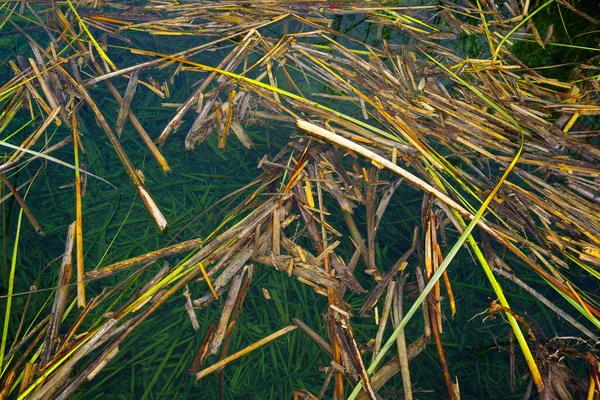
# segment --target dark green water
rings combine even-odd
[[[256,145],[252,150],[243,149],[236,139],[230,139],[226,151],[216,149],[216,134],[192,151],[184,150],[184,140],[191,118],[161,148],[173,171],[168,175],[163,174],[140,143],[137,134],[127,122],[121,141],[134,165],[144,172],[146,186],[156,199],[170,224],[168,233],[160,233],[148,217],[111,147],[90,112],[80,111],[84,146],[86,153],[81,159],[89,170],[113,183],[118,191],[95,179],[89,179],[84,207],[86,266],[91,269],[163,247],[172,241],[207,236],[228,211],[222,205],[195,219],[210,205],[258,176],[256,165],[264,154],[275,155],[297,132],[290,124],[258,121],[245,127]],[[195,333],[183,308],[184,298],[176,295],[145,322],[124,344],[116,358],[96,379],[85,384],[74,398],[98,399],[179,398],[218,398],[216,374],[196,383],[186,371],[208,325],[218,321],[222,304],[212,304],[198,312],[201,329]],[[452,319],[446,303],[443,339],[452,376],[458,377],[463,399],[498,399],[521,398],[527,387],[526,367],[521,357],[517,357],[517,394],[507,392],[509,380],[508,326],[500,317],[482,322],[485,315],[473,317],[485,311],[494,295],[480,268],[473,263],[467,251],[462,251],[449,270],[459,311]],[[317,394],[326,374],[317,368],[327,366],[329,360],[311,340],[298,330],[228,366],[224,371],[224,399],[289,399],[294,390],[305,389]],[[31,188],[27,200],[46,232],[42,238],[25,221],[21,235],[15,293],[27,292],[32,284],[41,290],[55,286],[67,225],[75,218],[73,204],[73,172],[49,162]],[[234,335],[231,353],[291,323],[292,316],[301,319],[324,336],[326,301],[302,284],[282,274],[259,266]],[[410,245],[413,225],[419,224],[422,195],[409,188],[402,188],[393,199],[380,231],[377,255],[378,265],[391,265]],[[162,102],[177,103],[187,100],[199,75],[191,72],[178,75],[171,86],[171,98],[163,100],[139,86],[132,109],[152,138],[156,138],[175,111],[161,106]],[[433,343],[410,364],[417,399],[435,399],[447,396]],[[566,333],[556,317],[522,291],[511,287],[508,292],[516,313],[530,315],[549,336]],[[169,54],[198,44],[199,38],[153,37],[136,32],[125,35],[134,42],[128,45]],[[13,245],[18,206],[12,201],[1,205],[3,230],[2,243],[3,295],[6,289],[6,276]],[[376,28],[359,15],[335,19],[333,27],[375,46],[382,44],[376,37]],[[119,106],[101,85],[89,90],[113,126]],[[375,335],[376,327],[372,318],[353,318],[356,337],[362,344]],[[13,32],[0,38],[12,56],[29,55],[26,43]],[[122,279],[125,274],[88,283],[87,289],[90,298]],[[486,56],[480,41],[467,39],[456,42],[463,52],[474,57]],[[148,59],[115,49],[110,54],[121,68]],[[225,45],[194,60],[215,66],[230,49]],[[42,163],[36,162],[11,177],[17,185],[31,179]],[[380,393],[385,398],[398,398],[402,388],[399,376]],[[384,28],[383,35],[391,44],[406,44],[410,42],[405,35]],[[415,340],[422,331],[422,320],[416,317],[407,330],[407,340]],[[45,309],[46,291],[30,296],[29,309]],[[548,54],[533,53],[532,62],[546,63],[557,55],[550,50]],[[67,147],[52,155],[72,164],[72,148]],[[346,298],[351,307],[358,309],[363,304],[359,295]],[[14,310],[23,310],[27,296],[15,296]],[[163,70],[164,76],[151,75],[158,82],[169,79],[175,67]],[[195,298],[206,293],[202,285],[190,285]],[[14,122],[15,127],[29,120],[25,110]],[[263,33],[277,38],[284,24]],[[356,217],[360,226],[365,227],[365,213],[359,210]],[[122,94],[128,81],[121,79],[114,82]],[[358,277],[369,289],[373,285],[366,276]],[[63,128],[55,128],[57,138],[67,134]],[[300,31],[304,26],[290,24],[287,29]],[[552,15],[546,15],[542,25],[550,25]],[[312,81],[314,93],[325,90]],[[571,367],[581,373],[582,364],[572,363]],[[272,300],[264,299],[263,288],[269,291]],[[17,311],[10,328],[18,326]],[[383,173],[381,179],[394,180],[393,176]],[[340,219],[337,229],[347,233]],[[10,77],[5,63],[2,76]],[[48,39],[36,30],[40,41]],[[123,43],[109,39],[109,44],[119,45]],[[174,266],[178,258],[168,260]],[[358,114],[356,110],[340,110]]]

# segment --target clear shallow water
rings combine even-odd
[[[84,226],[98,234],[85,236],[87,267],[103,265],[165,246],[181,231],[180,237],[205,236],[222,217],[218,209],[186,226],[188,222],[215,201],[253,179],[259,173],[254,167],[264,153],[275,154],[296,132],[289,124],[264,121],[246,127],[256,144],[255,150],[243,150],[234,138],[225,151],[217,151],[215,134],[204,144],[191,151],[184,151],[183,141],[190,119],[172,136],[161,150],[170,162],[172,173],[164,175],[140,144],[136,134],[128,124],[121,140],[132,162],[143,171],[148,189],[155,196],[171,225],[166,234],[159,233],[147,216],[147,212],[135,196],[128,179],[103,133],[89,114],[83,114],[83,143],[88,152],[83,158],[90,169],[119,187],[119,192],[98,181],[90,180],[84,204]],[[185,372],[202,336],[193,332],[183,308],[183,297],[176,296],[151,317],[121,351],[118,358],[94,381],[86,384],[77,396],[89,398],[139,398],[188,397],[217,398],[215,375],[197,383]],[[455,285],[459,314],[445,325],[445,342],[452,374],[458,376],[464,398],[506,398],[508,354],[506,348],[507,325],[499,319],[482,324],[480,319],[470,319],[490,306],[488,296],[493,296],[481,273],[465,252],[449,271]],[[274,343],[225,369],[226,398],[277,398],[303,387],[317,393],[324,376],[315,366],[329,362],[312,342],[297,331],[280,342]],[[44,272],[58,267],[57,257],[63,252],[66,227],[73,219],[73,188],[59,188],[72,182],[72,172],[49,164],[28,197],[47,234],[41,239],[25,224],[22,240],[22,263],[29,268],[20,271],[18,291],[24,291],[39,277],[38,287],[52,287],[55,277]],[[233,349],[238,349],[291,322],[290,316],[298,317],[324,332],[324,299],[307,290],[305,286],[281,274],[261,268],[248,298],[238,328],[243,335],[234,335]],[[393,199],[391,211],[386,215],[380,237],[394,237],[379,244],[378,260],[389,265],[407,248],[412,226],[419,217],[421,196],[408,188]],[[434,348],[430,347],[411,364],[419,398],[445,398],[445,392]],[[133,109],[152,137],[156,137],[174,112],[161,107],[162,100],[140,86]],[[188,47],[199,39],[150,38],[139,33],[132,35],[135,45],[167,53]],[[339,19],[339,26],[355,26],[346,32],[362,40],[375,41],[376,30],[356,16]],[[196,76],[191,73],[178,75],[172,84],[170,102],[183,102],[192,91]],[[117,107],[100,85],[92,90],[94,98],[114,123]],[[202,326],[216,322],[221,309],[214,304],[199,313]],[[375,327],[371,318],[356,321],[361,341],[371,337]],[[229,49],[225,46],[195,60],[214,66]],[[115,284],[112,278],[89,283],[89,294],[98,294],[102,289]],[[511,296],[522,301],[517,311],[539,312],[537,307],[525,302],[526,297],[518,290]],[[122,59],[114,58],[120,66],[135,64],[143,59],[124,52]],[[409,338],[416,338],[422,329],[417,317],[408,332]],[[551,315],[543,314],[542,321],[548,321],[547,332],[558,332]],[[398,396],[392,387],[402,387],[397,378],[386,393],[389,399]],[[66,148],[54,156],[71,162],[71,151]],[[173,68],[164,70],[164,76],[152,75],[156,81],[168,80],[173,72]],[[387,38],[393,44],[404,44],[402,34]],[[41,308],[44,296],[34,296],[32,305]],[[275,299],[264,301],[262,288],[267,289]],[[128,82],[121,79],[115,81],[121,93]],[[358,307],[361,301],[351,296],[348,301]],[[10,237],[6,237],[5,249],[11,248]],[[23,297],[19,297],[16,306],[24,307]],[[270,365],[257,373],[256,365]],[[358,213],[357,219],[364,224],[364,215]],[[32,176],[28,169],[21,178]],[[310,87],[315,91],[322,91],[321,87]]]

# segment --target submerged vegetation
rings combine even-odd
[[[0,350],[1,397],[25,399],[104,398],[361,398],[529,398],[600,398],[600,365],[598,361],[600,252],[600,173],[598,44],[592,38],[600,23],[567,0],[527,1],[515,0],[371,2],[260,1],[112,2],[66,0],[62,2],[2,2],[0,41],[3,49],[0,127],[2,330]]]

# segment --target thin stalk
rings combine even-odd
[[[11,261],[11,267],[9,276],[5,315],[2,334],[2,340],[0,346],[0,375],[3,375],[5,369],[3,364],[4,360],[4,356],[8,339],[8,331],[11,314],[12,298],[14,288],[19,242],[21,232],[23,212],[22,207],[19,212],[16,231],[15,242],[13,246],[13,251]]]
[[[75,170],[75,198],[76,216],[75,227],[77,278],[77,301],[79,307],[85,307],[86,303],[84,278],[85,276],[83,242],[82,203],[82,186],[81,175],[79,170],[80,166],[79,159],[79,136],[77,128],[77,121],[74,112],[72,118],[74,153],[74,161],[75,165],[78,169]]]

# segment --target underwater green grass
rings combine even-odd
[[[86,250],[88,258],[102,265],[162,247],[184,228],[182,235],[204,236],[227,210],[217,207],[188,226],[189,218],[201,213],[217,200],[255,177],[257,159],[264,153],[275,150],[295,132],[287,127],[257,128],[252,136],[258,148],[247,152],[230,144],[225,152],[216,151],[216,140],[213,135],[206,146],[199,146],[193,152],[183,152],[176,136],[164,147],[173,171],[166,180],[155,168],[147,168],[153,161],[142,156],[143,151],[135,141],[123,140],[144,171],[148,187],[160,196],[160,203],[171,224],[168,235],[159,234],[147,221],[145,210],[121,184],[125,179],[103,137],[96,137],[97,128],[94,121],[88,121],[83,138],[89,168],[100,173],[123,191],[109,190],[99,182],[90,182],[86,205],[86,235],[91,239]],[[216,302],[199,312],[202,329],[197,333],[193,332],[183,310],[183,297],[176,297],[167,303],[131,337],[116,359],[97,378],[82,389],[80,397],[147,398],[180,398],[195,395],[216,399],[217,376],[211,376],[196,384],[186,371],[206,325],[217,320],[219,312]],[[459,361],[450,361],[452,372],[460,376],[464,398],[495,398],[506,389],[507,371],[498,368],[507,365],[505,352],[489,347],[498,341],[504,343],[507,334],[506,325],[499,321],[486,323],[483,336],[471,331],[461,334],[452,329],[488,307],[492,293],[479,271],[472,263],[467,252],[463,250],[450,272],[458,289],[459,315],[447,324],[449,334],[445,342],[450,358],[454,350]],[[280,342],[275,342],[227,367],[225,371],[225,398],[285,398],[295,389],[306,388],[315,394],[324,375],[312,367],[308,373],[303,366],[326,365],[327,360],[316,346],[297,329]],[[311,327],[324,335],[324,319],[320,313],[324,299],[297,282],[279,273],[259,267],[252,291],[248,296],[232,345],[232,350],[241,348],[290,321],[292,316],[311,322]],[[24,245],[31,251],[19,253],[21,263],[34,266],[20,282],[31,281],[32,277],[40,277],[40,287],[51,287],[56,277],[44,273],[56,265],[47,261],[61,252],[66,223],[74,218],[68,206],[72,201],[72,188],[58,188],[72,181],[72,173],[48,163],[43,180],[36,183],[34,203],[37,210],[52,209],[58,212],[44,217],[45,238],[37,239],[31,229],[23,224]],[[384,221],[382,235],[394,236],[394,240],[377,249],[379,265],[391,265],[411,237],[411,224],[418,216],[421,198],[414,196],[393,205],[398,215],[389,213]],[[415,380],[418,388],[443,387],[433,348],[429,349],[415,361]],[[153,119],[159,127],[167,115],[160,112],[155,99],[148,95],[136,108],[144,126],[152,126]],[[4,248],[11,248],[6,232],[15,222],[17,206],[13,203],[1,212],[6,225]],[[113,286],[122,276],[117,276],[90,283],[89,288],[96,295],[105,286]],[[373,336],[376,327],[370,318],[354,326],[360,327],[360,339]],[[30,306],[43,309],[45,294],[32,295]],[[273,300],[265,300],[258,287],[269,290]],[[24,296],[15,297],[14,307],[24,307]],[[539,308],[523,303],[522,308],[530,312]],[[442,391],[423,394],[429,398],[443,395]],[[18,179],[24,181],[32,176],[25,170]],[[205,293],[207,288],[199,284],[194,293]],[[469,382],[478,385],[472,394],[468,391]],[[117,107],[107,99],[102,108]],[[513,299],[525,299],[518,292],[510,294]],[[133,291],[138,288],[135,280],[127,290]],[[556,332],[546,311],[550,331]],[[408,335],[420,332],[418,323]],[[261,381],[256,381],[256,370],[260,371]],[[358,223],[364,225],[364,220],[358,215]]]

